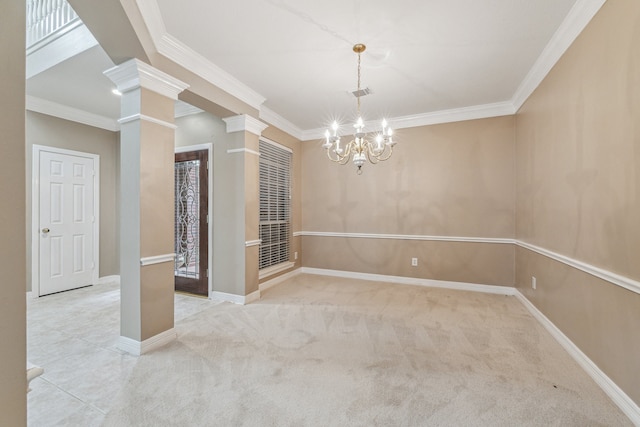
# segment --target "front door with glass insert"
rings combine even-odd
[[[200,295],[208,296],[208,273],[207,269],[208,259],[208,150],[193,151],[175,154],[175,265],[174,273],[176,290]]]

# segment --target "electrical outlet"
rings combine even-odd
[[[294,259],[297,260],[298,258],[298,252],[296,252],[298,251],[294,252]]]
[[[536,279],[536,277],[532,276],[531,281],[531,285],[533,290],[536,290],[537,286]]]
[[[415,258],[415,257],[411,259],[411,265],[415,267],[416,266],[418,266],[418,258]]]

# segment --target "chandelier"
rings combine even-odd
[[[367,161],[373,164],[389,159],[392,155],[393,147],[396,143],[392,137],[393,131],[388,125],[385,119],[382,120],[381,129],[372,140],[367,138],[364,129],[364,123],[360,111],[361,107],[360,96],[364,93],[361,89],[361,55],[367,47],[363,44],[359,43],[353,46],[353,51],[358,55],[357,70],[357,90],[355,93],[357,100],[357,119],[354,125],[355,132],[352,140],[341,147],[340,135],[338,136],[339,125],[335,120],[331,126],[331,132],[328,128],[325,132],[325,141],[322,146],[327,150],[327,155],[330,160],[343,165],[348,164],[350,159],[357,168],[358,176],[362,173],[362,165]]]

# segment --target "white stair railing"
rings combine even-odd
[[[27,4],[26,43],[27,48],[48,36],[60,30],[78,18],[78,16],[73,10],[66,0],[26,0]]]

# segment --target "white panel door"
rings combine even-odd
[[[40,151],[39,220],[40,227],[39,274],[39,296],[86,286],[92,283],[94,264],[94,182],[95,176],[93,159],[71,155]]]

